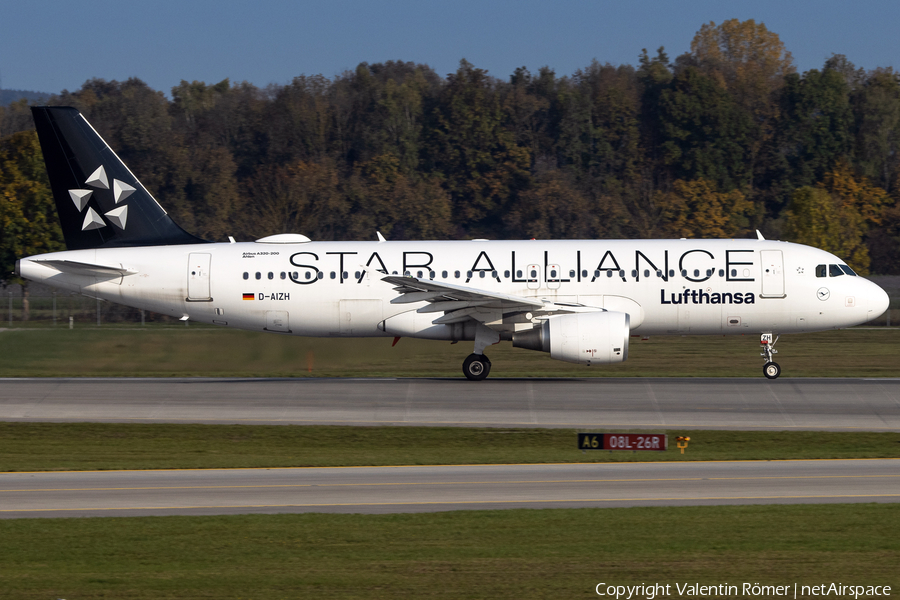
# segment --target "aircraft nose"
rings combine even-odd
[[[887,293],[879,286],[875,284],[871,284],[874,288],[868,296],[868,304],[869,320],[877,318],[883,314],[888,308],[890,303],[890,299]]]

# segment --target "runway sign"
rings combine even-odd
[[[667,436],[663,434],[617,433],[578,433],[578,448],[582,450],[616,450],[639,451],[665,451],[667,447]]]

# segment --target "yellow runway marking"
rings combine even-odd
[[[0,472],[0,477],[27,474],[57,474],[62,475],[88,473],[116,473],[169,472],[250,471],[266,471],[346,469],[442,469],[464,467],[492,468],[497,467],[585,466],[606,467],[622,467],[636,465],[669,465],[767,463],[811,462],[820,463],[848,461],[900,461],[900,457],[882,457],[878,458],[846,458],[824,459],[805,458],[793,459],[754,459],[720,460],[627,461],[613,462],[573,462],[551,463],[479,463],[412,465],[359,465],[296,467],[222,467],[214,468],[128,469],[53,471],[18,471]]]
[[[317,488],[350,487],[422,486],[473,485],[499,485],[552,484],[617,483],[656,482],[681,481],[756,481],[767,480],[859,479],[900,478],[900,474],[894,475],[843,475],[732,477],[645,478],[593,479],[482,481],[393,482],[324,483],[237,485],[184,486],[107,487],[85,488],[41,488],[6,490],[0,490],[0,493],[40,492],[111,491],[192,490],[254,489]]]
[[[28,509],[0,509],[0,513],[11,512],[96,511],[148,510],[230,509],[265,508],[314,508],[341,507],[437,505],[506,504],[563,503],[596,502],[679,501],[726,500],[764,500],[797,499],[802,500],[828,498],[888,498],[900,497],[900,494],[861,495],[822,495],[800,496],[736,496],[706,497],[624,498],[595,498],[552,500],[484,500],[450,501],[406,502],[307,504],[262,505],[166,506],[132,507],[107,507]]]
[[[91,419],[96,423],[122,423],[148,421],[155,423],[196,424],[275,423],[303,424],[308,425],[350,424],[360,423],[401,426],[467,426],[514,427],[521,426],[528,429],[555,428],[576,428],[583,429],[592,427],[605,429],[616,428],[644,428],[704,430],[710,427],[699,426],[695,423],[679,424],[649,423],[615,423],[553,422],[509,421],[462,421],[458,420],[436,421],[380,420],[356,419],[254,419],[245,418],[225,419],[206,419],[196,420],[181,418],[139,417],[123,417],[115,419]],[[788,424],[770,425],[754,425],[741,429],[741,423],[733,423],[729,425],[720,425],[710,426],[716,429],[731,427],[737,427],[741,430],[784,430],[789,429],[839,431],[849,430],[876,431],[896,431],[897,427],[885,426],[848,426],[838,427],[827,425],[792,425]],[[17,417],[16,420],[26,420],[26,422],[42,422],[41,420],[30,421],[28,417]]]

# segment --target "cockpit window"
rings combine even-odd
[[[845,275],[839,265],[833,264],[829,264],[829,277],[835,277]]]
[[[822,278],[827,276],[827,269],[826,265],[822,264],[816,266],[815,271],[816,277]]]
[[[848,265],[842,264],[838,266],[844,271],[842,272],[846,273],[848,275],[853,276],[857,276],[857,275]]]

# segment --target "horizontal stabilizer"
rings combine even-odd
[[[121,277],[138,273],[138,271],[121,266],[115,266],[94,264],[68,260],[44,259],[32,259],[33,262],[51,267],[61,272],[87,276],[104,277]]]

